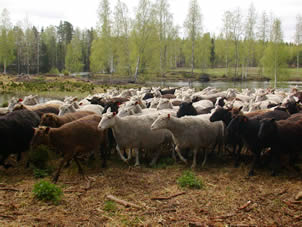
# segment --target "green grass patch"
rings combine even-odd
[[[104,210],[107,212],[111,213],[115,213],[117,211],[117,207],[115,202],[113,201],[107,200],[106,202],[105,200],[104,206]]]
[[[165,169],[174,164],[174,160],[172,158],[169,157],[160,159],[159,160],[154,166],[153,164],[152,168],[154,168]]]
[[[61,188],[56,185],[44,180],[41,180],[34,185],[33,193],[35,198],[42,201],[47,202],[51,202],[55,204],[58,204],[61,199],[61,197],[63,193]]]
[[[191,171],[184,171],[181,177],[178,178],[177,182],[181,187],[185,187],[195,189],[200,189],[204,187],[204,184],[201,179],[197,178],[193,172]]]

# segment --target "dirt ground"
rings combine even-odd
[[[239,168],[234,168],[232,160],[228,157],[210,159],[205,168],[198,168],[194,172],[204,183],[204,189],[192,189],[182,188],[177,184],[177,180],[188,167],[180,163],[154,168],[145,167],[129,167],[115,158],[108,163],[108,169],[101,169],[97,160],[89,168],[85,166],[85,172],[89,180],[81,179],[74,164],[64,170],[58,182],[64,193],[63,199],[58,205],[42,202],[33,198],[33,185],[40,180],[33,178],[32,170],[24,168],[24,164],[20,164],[16,167],[8,170],[0,169],[0,226],[302,226],[302,202],[294,200],[295,196],[302,189],[301,174],[286,169],[278,177],[271,177],[268,168],[257,169],[256,176],[248,178],[247,176],[249,165],[243,162]],[[107,195],[112,195],[117,198],[134,204],[139,207],[127,207],[115,202],[110,202]]]

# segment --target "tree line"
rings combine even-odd
[[[219,34],[211,34],[203,30],[203,21],[202,10],[197,0],[190,0],[187,15],[182,28],[174,24],[168,0],[140,0],[133,18],[129,16],[127,4],[119,0],[112,9],[108,0],[100,0],[97,12],[98,19],[96,28],[80,29],[75,27],[67,21],[61,21],[58,26],[51,25],[39,30],[26,19],[12,26],[8,9],[3,9],[0,19],[0,65],[5,73],[25,73],[29,74],[50,73],[71,73],[85,71],[118,74],[132,76],[135,81],[140,74],[151,73],[164,74],[169,70],[181,67],[189,67],[193,73],[196,68],[206,73],[208,68],[225,67],[225,75],[244,79],[248,75],[250,67],[258,67],[260,75],[267,75],[277,79],[285,67],[300,67],[302,35],[302,18],[299,14],[296,19],[296,27],[295,38],[289,43],[284,42],[281,19],[265,12],[258,13],[252,3],[245,16],[239,8],[226,10],[222,16],[222,28]],[[184,34],[182,38],[180,34],[181,28]]]

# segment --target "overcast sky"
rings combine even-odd
[[[27,16],[31,24],[39,27],[51,25],[58,25],[61,20],[69,21],[75,27],[86,28],[95,27],[97,19],[96,11],[98,7],[100,0],[88,0],[84,1],[78,0],[0,0],[0,9],[2,13],[3,8],[7,8],[10,13],[11,21],[15,24],[19,21],[23,21]],[[204,31],[218,34],[221,30],[223,13],[227,10],[233,10],[239,6],[245,16],[247,15],[247,11],[252,1],[259,16],[264,10],[268,13],[273,12],[275,16],[281,19],[284,38],[287,41],[293,41],[294,37],[296,18],[297,14],[302,12],[302,0],[255,0],[251,1],[243,0],[198,0],[203,18]],[[170,6],[170,11],[174,14],[174,23],[182,26],[188,11],[189,0],[169,0]],[[135,7],[137,7],[139,0],[122,0],[127,4],[131,17],[135,12]],[[115,5],[116,0],[109,0],[112,10]]]

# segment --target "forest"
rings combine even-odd
[[[8,9],[3,9],[0,16],[0,70],[5,74],[57,74],[61,73],[67,75],[71,73],[82,72],[106,73],[132,77],[136,81],[139,75],[148,74],[163,75],[170,70],[174,70],[178,68],[188,68],[192,73],[197,69],[203,73],[212,68],[225,68],[224,76],[246,79],[251,67],[256,67],[258,75],[264,75],[276,80],[282,77],[286,79],[286,68],[300,68],[300,62],[302,38],[302,16],[297,14],[295,36],[292,40],[285,42],[283,32],[281,19],[272,13],[258,12],[253,4],[250,5],[246,15],[238,8],[227,10],[221,15],[221,30],[216,34],[212,34],[204,30],[202,9],[197,0],[191,0],[185,21],[182,27],[175,25],[168,0],[140,0],[135,15],[131,17],[126,3],[118,0],[116,6],[111,6],[108,0],[100,0],[97,12],[98,20],[95,27],[87,29],[81,29],[67,21],[62,21],[57,25],[50,25],[39,29],[28,19],[12,24]]]

